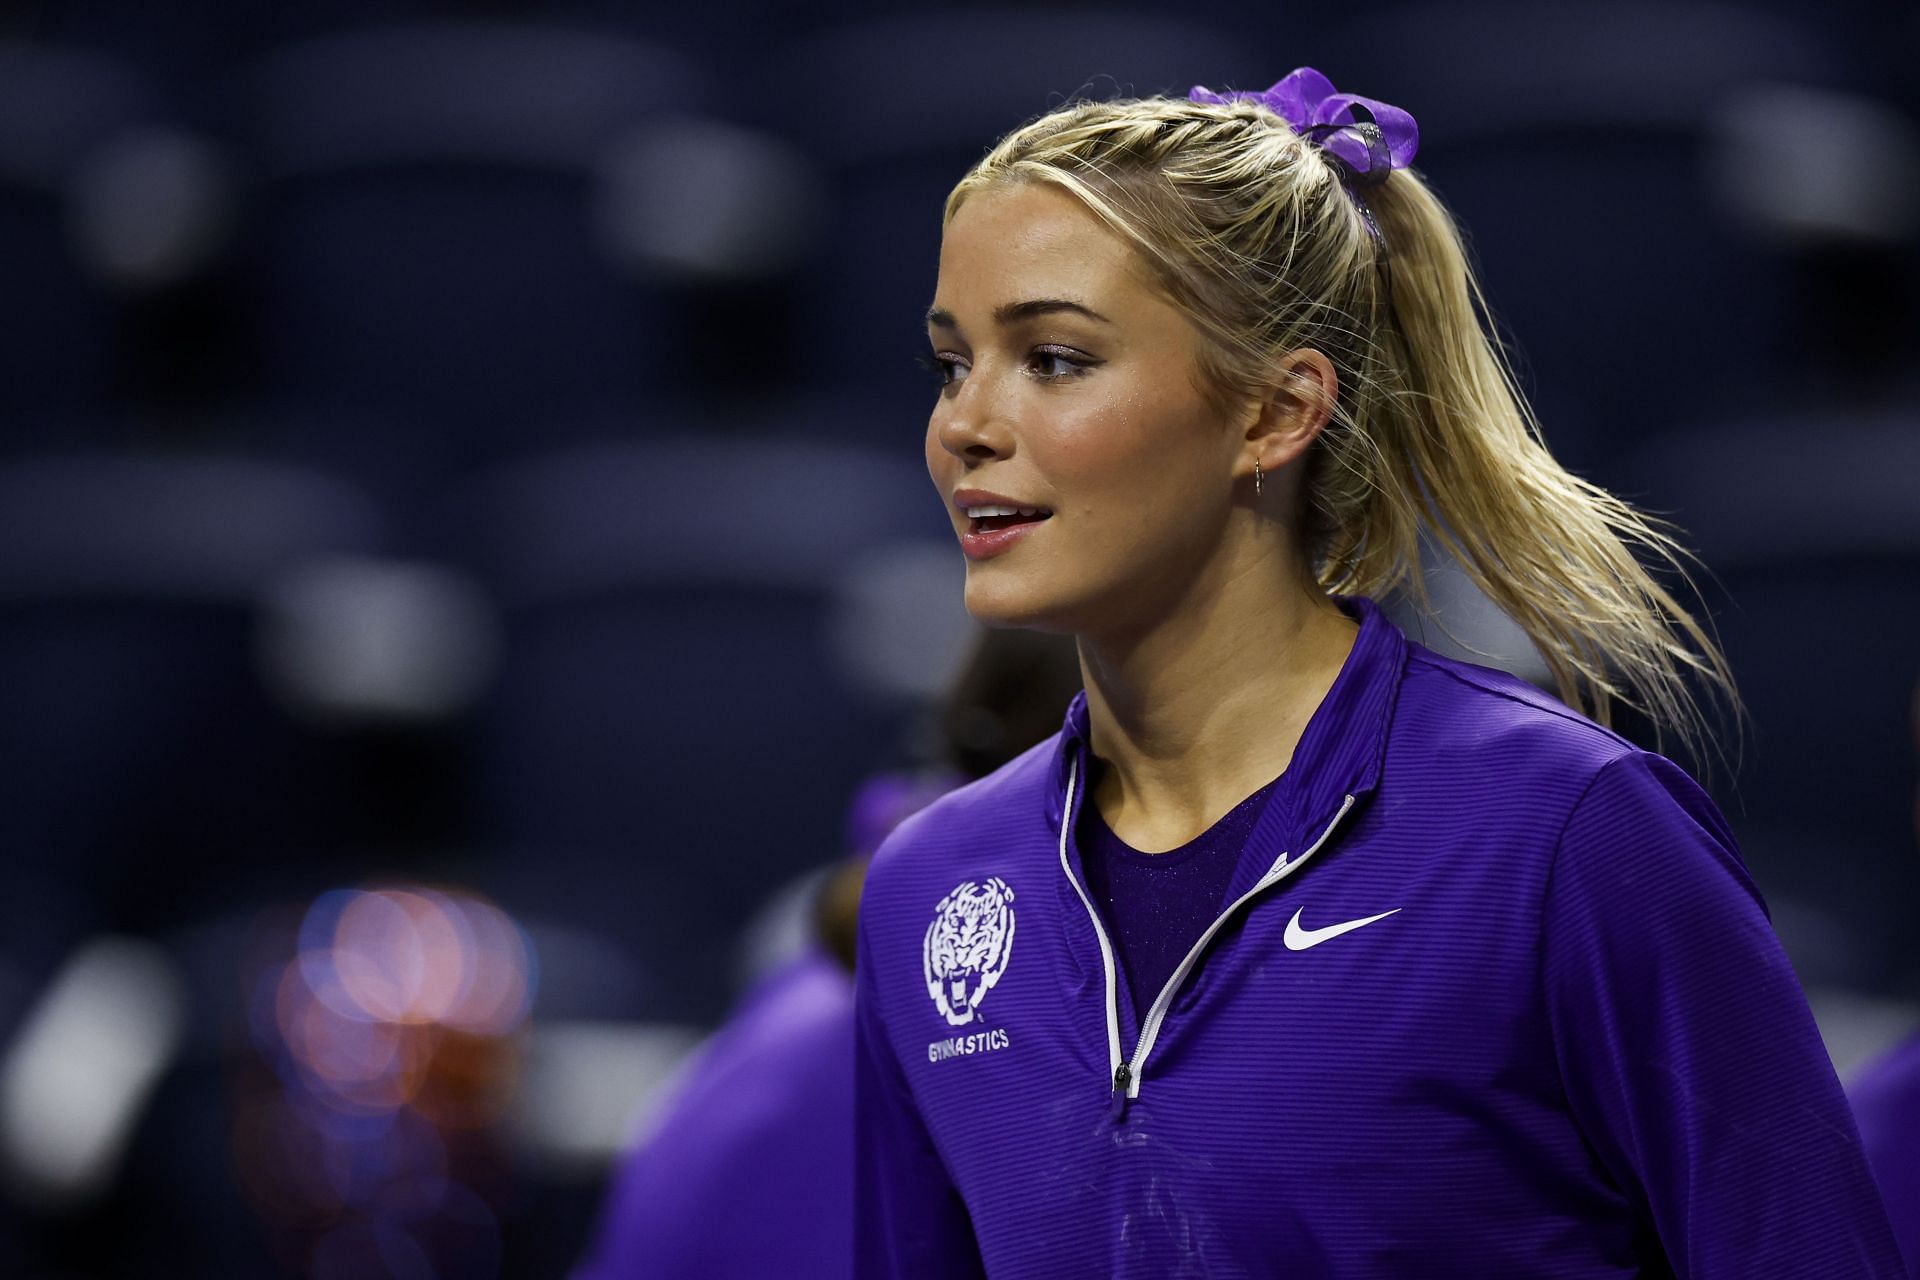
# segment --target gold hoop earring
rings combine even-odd
[[[1262,489],[1261,470],[1259,461],[1256,459],[1254,465],[1256,485],[1256,498],[1262,497]]]

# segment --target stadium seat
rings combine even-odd
[[[227,106],[257,177],[247,261],[256,286],[263,400],[275,411],[339,424],[341,453],[352,456],[355,428],[402,437],[372,436],[368,455],[407,476],[431,478],[529,443],[554,444],[558,425],[629,411],[676,374],[676,297],[659,272],[621,260],[620,158],[643,126],[695,111],[710,92],[705,80],[676,54],[637,40],[560,27],[475,23],[374,27],[286,46],[244,69]]]
[[[1324,67],[1338,85],[1406,107],[1418,117],[1422,136],[1418,168],[1463,222],[1496,320],[1518,348],[1519,364],[1551,447],[1574,468],[1605,483],[1611,465],[1643,440],[1736,403],[1750,409],[1774,386],[1769,363],[1786,328],[1790,281],[1784,267],[1743,236],[1716,188],[1713,170],[1716,115],[1742,88],[1781,80],[1821,83],[1836,71],[1824,34],[1776,14],[1717,4],[1611,3],[1545,6],[1500,2],[1402,5],[1353,19],[1328,32]],[[1525,48],[1526,57],[1488,57],[1496,48]]]
[[[820,159],[833,181],[836,203],[825,250],[803,283],[798,306],[813,385],[854,387],[922,408],[931,402],[931,381],[913,362],[925,349],[923,317],[935,287],[942,209],[947,192],[1000,135],[1072,96],[1183,92],[1195,82],[1251,84],[1269,63],[1230,33],[1183,21],[1104,11],[1076,12],[1066,28],[1055,14],[1036,10],[1005,9],[881,18],[812,36],[769,53],[767,86],[743,105],[760,109],[765,128],[784,130]]]
[[[7,412],[0,416],[0,452],[16,453],[77,443],[108,407],[122,369],[119,295],[88,258],[75,205],[97,162],[119,139],[159,121],[163,112],[150,88],[134,69],[97,54],[0,41],[0,280],[0,385],[5,387]]]
[[[384,537],[382,516],[354,490],[322,475],[247,460],[101,454],[54,456],[0,467],[0,688],[7,689],[7,714],[0,718],[0,832],[8,884],[33,881],[54,894],[82,894],[111,928],[136,929],[176,925],[205,901],[238,891],[233,875],[270,877],[288,851],[324,849],[345,817],[338,761],[327,739],[296,720],[262,682],[256,651],[260,597],[280,575],[316,557],[373,551]]]
[[[500,852],[479,885],[518,914],[564,920],[631,949],[647,971],[674,975],[659,1004],[627,1015],[710,1021],[731,996],[730,940],[771,888],[838,854],[844,802],[857,780],[887,763],[915,708],[898,697],[865,696],[837,650],[833,622],[849,576],[891,542],[950,534],[919,465],[801,439],[766,436],[723,440],[693,437],[573,450],[500,468],[462,485],[423,513],[423,542],[470,566],[499,595],[504,637],[499,685],[484,710],[473,775],[481,832]]]

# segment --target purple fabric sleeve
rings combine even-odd
[[[855,1280],[942,1280],[984,1277],[984,1268],[967,1210],[928,1134],[878,1014],[869,978],[875,971],[867,956],[867,934],[863,924],[859,937],[855,990],[855,1266]]]
[[[1911,1276],[1920,1280],[1920,1034],[1914,1035],[1878,1060],[1853,1081],[1849,1096],[1871,1167],[1878,1182]]]
[[[834,960],[815,949],[767,978],[695,1057],[652,1134],[623,1159],[604,1206],[593,1250],[573,1274],[573,1280],[613,1280],[658,1276],[727,1278],[777,1275],[786,1280],[845,1280],[852,1251],[851,1192],[853,1156],[852,992],[850,978]]]
[[[1847,1104],[1799,987],[1719,812],[1685,773],[1661,757],[1640,753],[1614,760],[1598,774],[1564,826],[1544,906],[1543,976],[1561,1075],[1573,1113],[1606,1172],[1655,1230],[1676,1275],[1695,1280],[1902,1276],[1898,1255]]]

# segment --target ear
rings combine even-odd
[[[1313,348],[1298,348],[1277,359],[1268,387],[1245,431],[1248,471],[1256,458],[1265,474],[1274,475],[1303,455],[1328,422],[1338,397],[1339,381],[1332,361],[1324,354]]]

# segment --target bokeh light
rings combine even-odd
[[[501,1184],[496,1126],[518,1080],[522,1035],[536,986],[534,956],[523,929],[498,907],[463,889],[395,884],[319,894],[253,979],[250,1028],[265,1082],[238,1109],[232,1150],[244,1187],[293,1268],[316,1280],[334,1276],[489,1277],[497,1274],[500,1249],[496,1209],[478,1189]]]

